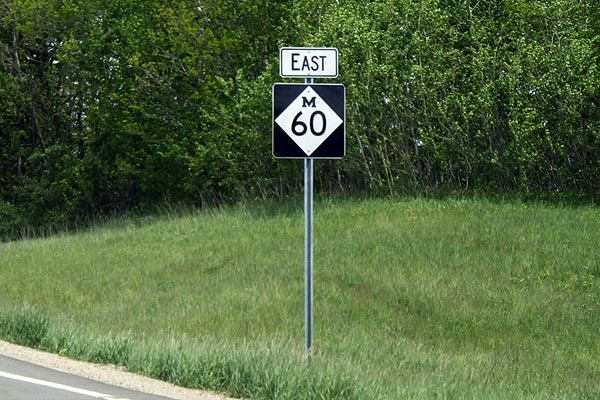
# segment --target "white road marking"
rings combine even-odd
[[[103,400],[130,400],[123,398],[117,398],[111,395],[96,392],[61,384],[51,382],[28,377],[23,376],[0,371],[0,377],[20,381],[37,385],[70,392],[86,396]]]

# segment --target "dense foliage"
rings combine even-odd
[[[286,195],[300,188],[302,168],[298,161],[276,161],[271,156],[271,85],[278,80],[278,48],[285,45],[335,46],[340,50],[340,79],[347,87],[348,156],[342,161],[317,163],[316,177],[319,190],[378,193],[437,192],[448,189],[559,195],[573,194],[597,201],[600,188],[600,8],[595,0],[341,0],[337,1],[209,0],[168,1],[164,0],[1,0],[0,9],[0,236],[28,226],[58,225],[98,214],[147,206],[164,200],[195,204]]]

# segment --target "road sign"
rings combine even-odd
[[[280,49],[280,76],[285,77],[322,78],[334,78],[338,76],[338,50],[335,48],[315,48],[305,47],[301,48],[293,47],[284,47]]]
[[[313,158],[343,158],[345,154],[345,87],[339,84],[313,84],[313,78],[333,78],[338,76],[338,51],[334,48],[303,48],[285,47],[280,49],[280,76],[305,78],[305,84],[274,84],[273,89],[273,134],[272,147],[274,158],[304,158],[304,187],[305,241],[304,245],[305,263],[305,353],[310,360],[313,353],[313,169]]]
[[[277,158],[318,158],[327,159],[343,158],[345,154],[345,87],[340,84],[274,84],[273,89],[273,155]]]

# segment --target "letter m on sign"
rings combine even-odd
[[[310,100],[303,96],[302,99],[302,107],[305,108],[307,107],[316,108],[316,97],[312,97]]]

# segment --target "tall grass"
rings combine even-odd
[[[0,337],[15,343],[91,362],[116,365],[137,373],[189,388],[207,389],[226,393],[241,398],[264,399],[363,399],[369,396],[352,375],[321,362],[317,366],[306,363],[302,354],[290,347],[257,345],[231,347],[219,342],[208,341],[202,342],[170,338],[153,338],[149,341],[145,337],[120,334],[92,335],[66,322],[53,322],[38,313],[30,311],[20,312],[0,313]]]
[[[235,208],[121,221],[81,233],[0,245],[0,336],[22,342],[17,331],[40,330],[28,344],[88,360],[111,363],[187,386],[208,388],[247,398],[476,399],[599,398],[600,349],[597,338],[600,327],[600,211],[595,208],[574,208],[512,202],[498,203],[482,200],[419,200],[322,201],[315,206],[315,361],[308,365],[301,355],[303,331],[303,226],[301,206],[240,206]]]

